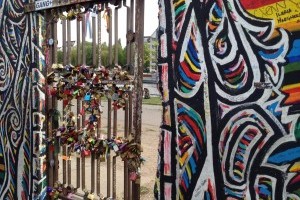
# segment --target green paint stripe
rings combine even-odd
[[[186,5],[185,4],[181,6],[176,9],[175,13],[176,17],[178,14],[179,13],[186,8]]]
[[[299,119],[295,127],[295,138],[298,140],[300,140],[300,121]]]
[[[293,72],[296,71],[300,71],[300,62],[297,62],[289,64],[284,67],[285,73]]]

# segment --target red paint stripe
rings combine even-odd
[[[181,185],[186,192],[187,190],[187,189],[184,179],[182,177],[181,181]]]
[[[296,93],[299,92],[300,94],[300,87],[296,88],[290,89],[284,90],[282,90],[286,93],[290,93],[288,94],[292,93]]]
[[[189,123],[187,124],[190,124],[196,134],[197,137],[202,147],[203,147],[203,142],[201,134],[198,127],[197,126],[194,121],[190,119],[187,115],[183,115],[182,117]]]
[[[245,67],[244,64],[246,63],[242,61],[240,64],[240,65],[237,70],[230,73],[224,76],[227,78],[231,78],[235,77],[240,74],[242,74],[243,71]]]
[[[298,175],[292,179],[290,183],[291,184],[297,184],[295,183],[299,184],[300,182],[300,175]]]
[[[200,78],[200,74],[196,74],[196,72],[192,72],[191,70],[185,61],[181,62],[181,65],[183,70],[188,77],[196,81],[198,81]]]
[[[281,0],[242,0],[240,1],[242,5],[246,10],[255,9],[265,6],[279,2],[283,1]]]

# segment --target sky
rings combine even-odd
[[[158,0],[145,0],[145,15],[144,34],[145,36],[149,36],[155,31],[158,26]],[[119,34],[118,34],[120,39],[121,39],[122,46],[124,47],[126,43],[126,10],[123,6],[123,8],[119,10]],[[102,27],[101,25],[102,31],[101,38],[102,42],[104,42],[108,43],[108,34],[106,31],[105,21],[102,17]],[[76,20],[71,21],[71,41],[75,41],[77,37],[76,34]],[[58,47],[62,47],[62,28],[61,23],[58,23]],[[86,40],[91,42],[91,40],[89,32],[87,32]],[[115,8],[111,7],[113,11],[112,15],[114,18],[114,9]],[[114,34],[113,36],[113,44],[114,42]],[[90,25],[92,21],[90,18]],[[114,19],[113,18],[113,23],[114,23]],[[130,2],[129,0],[126,1]],[[112,27],[114,27],[114,24],[113,25]]]

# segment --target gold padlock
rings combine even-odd
[[[95,195],[93,194],[88,194],[87,198],[90,200],[94,200],[95,199]]]

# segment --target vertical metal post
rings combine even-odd
[[[64,20],[66,19],[62,20],[62,30],[63,36],[62,35],[63,42],[62,40],[63,54],[63,63],[64,67],[67,63],[67,59],[66,44],[66,20]],[[66,184],[66,161],[67,160],[63,159],[63,184]],[[67,150],[66,151],[66,146],[63,146],[63,151],[62,153],[63,157],[61,158],[65,158]],[[65,116],[65,112],[64,107],[63,105],[63,116]]]
[[[93,15],[92,17],[92,32],[93,30],[92,37],[92,52],[93,54],[92,59],[92,63],[93,67],[96,67],[96,19]],[[91,192],[93,193],[95,190],[95,156],[94,152],[92,152],[91,161]]]
[[[116,156],[113,156],[113,195],[113,199],[116,199]],[[113,136],[115,137],[117,134],[117,109],[115,105],[113,108]]]
[[[128,196],[129,185],[128,170],[128,163],[125,159],[124,164],[124,200],[128,200],[129,197]],[[125,113],[124,128],[125,126],[124,131],[124,137],[126,138],[128,137],[129,125],[129,115],[128,117],[129,111],[129,103],[128,99],[125,99]]]
[[[96,67],[97,60],[96,53],[96,46],[97,48],[96,43],[96,17],[94,16],[92,16],[92,31],[93,31],[92,35],[92,39],[93,51],[92,50],[93,54],[93,67]]]
[[[85,14],[82,14],[82,64],[85,65],[86,65],[86,51],[85,47],[86,43],[85,45],[86,41],[85,43],[86,31],[86,20],[89,20],[85,18]]]
[[[134,19],[135,5],[135,0],[131,0],[131,5],[130,3],[131,8],[130,19],[131,23],[130,24],[130,29],[132,32],[133,34],[134,30],[135,18]],[[130,63],[131,67],[130,70],[130,74],[134,74],[134,46],[133,41],[131,41],[129,46],[130,50]]]
[[[109,154],[107,157],[107,197],[110,197],[111,195],[111,157]],[[111,98],[108,98],[108,119],[107,130],[108,128],[107,133],[107,138],[110,139],[111,139],[111,119],[112,103]]]
[[[86,52],[85,45],[86,29],[86,21],[85,16],[86,15],[82,14],[82,65],[86,65]],[[81,158],[82,163],[81,161],[82,183],[82,189],[84,189],[86,188],[85,181],[85,158],[83,155]],[[82,118],[82,127],[86,126],[85,125],[85,115],[83,115]],[[83,102],[81,103],[83,104]],[[83,105],[81,106],[83,107]]]
[[[129,122],[128,121],[129,125],[129,129],[128,127],[129,134],[132,134],[132,125],[133,117],[132,119],[133,115],[132,113],[133,107],[132,93],[130,90],[129,95],[129,114],[128,118]],[[132,199],[132,183],[129,179],[128,177],[128,199],[132,200],[130,199]]]
[[[109,66],[112,67],[112,12],[111,8],[107,7],[109,10],[108,9],[109,21]]]
[[[45,116],[46,118],[46,129],[45,127],[46,133],[46,137],[53,137],[52,132],[53,128],[53,124],[51,118],[48,113],[49,113],[49,111],[52,107],[52,98],[47,95],[46,96],[45,102],[46,104],[45,110],[46,114]],[[48,185],[52,187],[54,183],[54,172],[53,165],[52,167],[49,161],[47,165],[48,170],[49,169],[47,174],[48,178]],[[53,25],[50,21],[51,17],[50,13],[46,11],[45,14],[45,21],[52,24],[48,25],[50,30],[48,32],[47,30],[47,34],[46,38],[48,39],[53,37]],[[49,67],[52,65],[53,59],[52,61],[53,55],[53,48],[51,45],[49,48],[49,62],[46,68],[46,74],[47,74],[53,70]],[[48,152],[47,156],[47,160],[51,161],[53,159],[54,153],[55,152],[50,151],[50,147],[47,143],[46,145],[47,151]],[[47,82],[46,82],[45,86],[46,88],[45,93],[49,92],[47,90],[47,89],[49,86]],[[48,27],[45,28],[48,29]]]
[[[103,6],[101,3],[101,7],[98,13],[98,67],[101,67],[101,33],[101,11],[103,11]],[[97,161],[97,170],[96,168],[97,177],[96,182],[97,194],[100,195],[100,158],[98,158]],[[100,138],[101,121],[101,112],[100,115],[98,119],[97,132],[97,138]],[[101,107],[101,97],[99,100],[99,104]]]
[[[127,0],[124,0],[124,7],[126,7],[126,15],[127,13],[126,22],[126,33],[128,34],[129,31],[131,26],[131,7],[127,5]],[[131,55],[130,50],[131,50],[130,45],[131,44],[127,39],[126,37],[126,63],[128,67],[131,63],[130,62],[130,53]]]
[[[134,138],[136,143],[141,144],[141,131],[142,109],[143,87],[143,79],[144,51],[144,40],[143,42],[144,35],[144,6],[145,0],[136,0],[135,27],[136,38],[135,43],[135,66],[134,91],[135,89],[134,96],[134,113],[133,118]],[[138,180],[133,183],[133,199],[138,200],[140,199],[140,180]]]
[[[53,56],[53,62],[56,63],[58,62],[57,53],[57,23],[56,21],[53,25],[53,39],[54,41],[52,54]],[[52,181],[56,182],[58,179],[59,162],[58,158],[58,154],[59,144],[56,143],[54,149],[54,180]],[[53,129],[57,129],[59,125],[58,119],[54,119],[53,117],[52,123]],[[57,107],[57,101],[56,97],[52,97],[52,108],[56,109]]]
[[[114,33],[115,39],[114,44],[115,42],[115,48],[114,63],[116,65],[118,65],[118,49],[119,45],[118,38],[118,11],[121,7],[122,4],[120,2],[119,4],[115,9],[115,21],[114,21],[115,23],[114,24],[115,28]]]
[[[70,64],[71,62],[71,57],[70,59],[71,55],[71,21],[69,20],[67,20],[67,63]],[[69,186],[71,183],[71,160],[69,159],[67,161],[68,178],[67,182]],[[67,151],[68,157],[72,156],[71,155],[70,147],[68,147]]]
[[[80,65],[80,33],[80,22],[77,18],[77,62],[77,66]],[[76,181],[77,188],[81,187],[80,186],[80,157],[77,157],[76,160],[76,178],[77,176]],[[80,113],[81,109],[81,101],[77,99],[76,101],[77,107],[77,129],[80,130],[81,128],[81,123],[80,118],[78,114]]]

